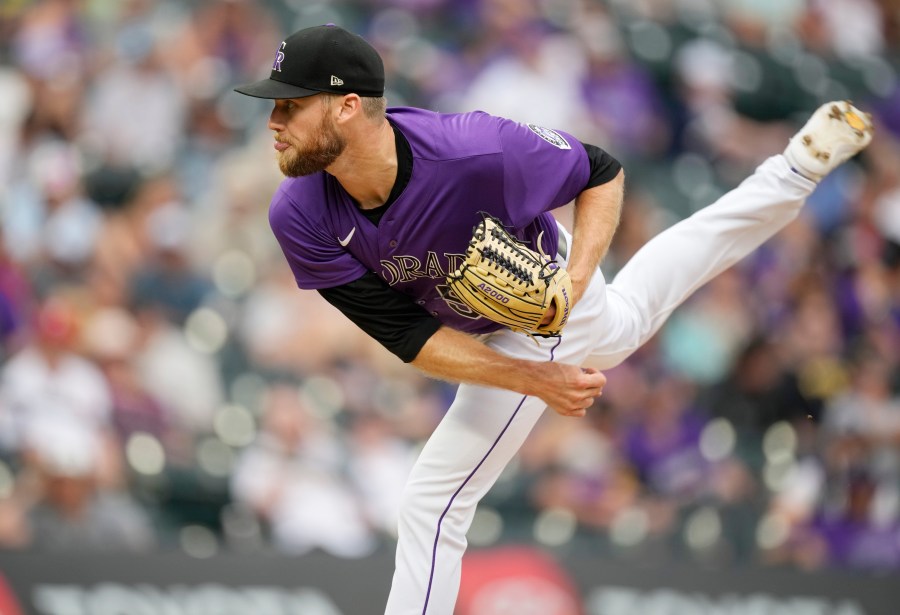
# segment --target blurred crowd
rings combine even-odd
[[[269,103],[232,94],[232,86],[267,75],[279,40],[298,28],[333,22],[365,35],[385,56],[389,105],[415,105],[448,112],[477,109],[565,130],[610,151],[625,164],[629,183],[622,222],[603,270],[608,279],[648,238],[732,188],[767,156],[778,153],[813,109],[826,100],[848,98],[874,114],[878,133],[869,149],[822,182],[798,221],[688,301],[654,340],[608,374],[607,392],[581,421],[548,414],[478,511],[469,539],[474,546],[525,539],[551,548],[629,557],[820,568],[900,569],[900,5],[892,0],[299,0],[10,0],[0,11],[0,549],[181,549],[200,558],[224,550],[267,550],[295,554],[317,549],[352,558],[392,545],[399,491],[421,445],[447,408],[455,387],[423,377],[369,340],[315,293],[298,291],[267,225],[267,204],[279,180],[266,123]]]

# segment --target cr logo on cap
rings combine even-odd
[[[281,63],[286,58],[282,50],[286,47],[286,42],[282,41],[281,45],[276,54],[272,69],[276,71],[281,72]]]

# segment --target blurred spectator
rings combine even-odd
[[[0,205],[7,200],[8,185],[12,183],[17,159],[21,154],[20,149],[20,140],[22,129],[29,115],[32,111],[33,97],[31,89],[23,74],[11,66],[4,66],[0,71],[0,88],[4,93],[5,104],[0,109]]]
[[[879,472],[881,476],[890,476],[900,479],[900,397],[891,389],[895,375],[890,364],[878,356],[864,353],[851,365],[849,389],[832,398],[826,406],[823,436],[830,440],[838,440],[831,445],[840,447],[840,440],[852,438],[862,456],[858,459],[849,459],[842,463],[861,464]]]
[[[29,152],[25,161],[24,176],[17,178],[10,188],[8,206],[2,210],[2,222],[5,241],[11,254],[16,260],[33,262],[32,275],[37,288],[49,293],[53,287],[83,280],[102,222],[100,212],[96,205],[84,196],[81,178],[82,162],[79,150],[69,143],[55,139],[39,142]]]
[[[581,92],[592,127],[580,138],[585,141],[595,140],[610,151],[615,151],[620,160],[660,158],[667,153],[672,136],[663,99],[649,73],[628,57],[628,51],[613,21],[605,13],[594,11],[578,20],[575,29],[588,62],[581,78]]]
[[[271,145],[267,134],[265,140],[257,139],[243,151],[230,150],[227,154],[217,161],[209,189],[204,192],[202,200],[196,203],[196,220],[191,237],[191,254],[203,265],[213,268],[217,259],[228,253],[242,252],[251,259],[251,263],[265,270],[270,266],[279,266],[283,257],[269,227],[268,218],[268,202],[259,195],[274,192],[282,176],[278,171],[267,165],[256,164],[261,156],[267,156]],[[262,275],[257,275],[251,282],[258,282]]]
[[[125,491],[101,488],[99,480],[101,458],[100,443],[95,434],[83,426],[46,418],[31,425],[30,433],[26,437],[24,472],[34,472],[36,480],[35,502],[29,507],[27,515],[34,548],[41,550],[146,550],[155,544],[154,534],[148,516]]]
[[[848,473],[839,484],[839,501],[835,507],[824,506],[812,519],[795,529],[789,543],[788,552],[792,561],[806,568],[839,567],[870,571],[881,571],[894,570],[900,565],[900,526],[896,518],[896,511],[890,516],[879,515],[877,503],[879,492],[885,488],[865,470],[855,470]]]
[[[886,130],[893,134],[894,138],[900,137],[900,101],[900,80],[896,80],[893,88],[883,97],[874,99],[872,112],[880,119],[882,124]]]
[[[644,404],[635,416],[630,416],[623,430],[624,452],[640,478],[653,493],[670,496],[676,499],[689,499],[702,493],[708,485],[709,467],[700,452],[699,440],[703,425],[703,420],[688,408],[689,393],[686,384],[671,376],[655,377],[646,394]]]
[[[276,373],[282,372],[300,375],[323,368],[343,356],[358,354],[371,342],[356,326],[339,316],[339,312],[316,293],[298,293],[293,275],[282,261],[262,273],[260,281],[247,297],[239,332],[251,359],[256,365]]]
[[[188,247],[191,230],[191,217],[184,205],[171,201],[156,208],[148,214],[145,223],[150,252],[146,261],[135,271],[131,284],[131,303],[137,310],[158,309],[174,324],[183,325],[191,313],[201,306],[211,293],[213,287],[207,277],[196,272],[189,256]]]
[[[704,158],[715,162],[722,175],[729,181],[736,181],[745,176],[766,157],[782,151],[796,128],[784,122],[771,122],[784,116],[768,117],[762,122],[738,109],[739,87],[753,87],[758,98],[767,91],[764,83],[753,83],[750,75],[745,76],[753,85],[741,84],[742,69],[754,74],[761,69],[749,56],[741,56],[731,45],[707,38],[696,38],[686,43],[678,50],[673,63],[677,83],[680,90],[679,101],[683,104],[684,126],[681,136],[685,150],[702,154]],[[708,184],[714,178],[705,174],[696,176]],[[708,196],[704,195],[695,187],[691,194],[699,194],[709,200]],[[740,61],[746,61],[753,68],[745,68]],[[704,206],[704,202],[698,201],[695,206]],[[691,163],[701,166],[699,161]]]
[[[56,78],[65,78],[76,80],[84,73],[91,42],[89,38],[85,15],[80,12],[78,4],[62,0],[40,0],[33,3],[23,15],[13,41],[13,56],[17,64],[33,77],[48,80]],[[48,62],[47,58],[54,58],[53,62]]]
[[[813,0],[807,13],[807,18],[818,20],[822,36],[817,51],[827,54],[836,54],[840,56],[870,56],[884,52],[884,22],[883,9],[876,0]]]
[[[30,280],[18,262],[12,259],[6,248],[4,237],[0,233],[0,362],[7,360],[25,341],[28,324],[28,315],[33,308],[34,299]]]
[[[115,63],[102,72],[90,92],[85,105],[83,123],[89,146],[95,155],[112,164],[136,167],[148,172],[157,172],[171,167],[179,144],[186,106],[185,95],[160,61],[159,41],[154,30],[148,24],[141,27],[135,26],[128,29],[128,35],[119,37],[115,50]]]
[[[737,269],[732,269],[719,276],[702,289],[673,316],[662,337],[662,348],[670,369],[700,384],[709,384],[721,381],[731,366],[740,347],[745,344],[753,326],[750,306],[740,292],[743,283]]]
[[[411,445],[393,433],[391,423],[375,413],[371,412],[354,418],[349,432],[348,449],[351,456],[348,465],[348,473],[360,499],[369,524],[376,530],[386,536],[395,537],[398,524],[398,504],[414,461],[414,451]]]
[[[701,396],[701,404],[709,414],[727,419],[743,438],[754,444],[759,442],[764,432],[772,425],[780,421],[807,417],[812,410],[807,407],[801,393],[796,387],[796,382],[781,364],[777,346],[764,338],[757,338],[746,344],[739,354],[732,367],[722,380],[709,387]]]
[[[136,272],[154,258],[154,248],[151,240],[148,220],[153,212],[172,203],[180,202],[180,189],[171,175],[143,176],[132,168],[103,166],[98,172],[108,169],[112,173],[105,175],[105,181],[92,177],[93,191],[103,196],[105,213],[102,227],[99,231],[91,275],[88,280],[92,292],[101,304],[135,308],[129,305],[131,289]],[[183,236],[183,231],[179,229],[176,234]]]
[[[845,346],[841,334],[836,306],[829,300],[827,283],[811,272],[796,277],[792,309],[783,325],[783,330],[778,332],[784,352],[783,357],[790,370],[797,374],[799,388],[817,417],[823,403],[843,388],[846,381],[845,365],[841,353]]]
[[[137,350],[132,358],[134,371],[138,374],[142,388],[153,393],[164,406],[170,409],[173,425],[190,436],[209,433],[212,429],[213,417],[225,396],[224,386],[218,364],[215,358],[191,345],[184,332],[167,319],[159,310],[150,308],[138,310],[137,319],[140,331]]]
[[[487,20],[486,29],[496,31],[489,39],[503,42],[506,46],[497,48],[485,58],[485,63],[467,86],[459,104],[460,109],[478,109],[523,122],[531,122],[550,127],[566,126],[572,133],[581,134],[587,126],[586,112],[579,89],[579,80],[585,68],[584,59],[576,41],[552,31],[532,14],[531,2],[522,3],[514,8],[509,0],[488,0],[482,4]],[[516,83],[516,88],[497,87],[506,83]],[[523,101],[540,101],[539,105],[523,104]]]
[[[178,77],[182,90],[195,99],[209,99],[218,94],[224,86],[256,75],[258,71],[269,69],[274,52],[270,41],[277,40],[279,26],[266,3],[253,3],[246,0],[212,0],[201,5],[181,19],[172,41],[165,51],[168,63]],[[135,3],[153,6],[149,1]]]
[[[149,434],[164,443],[176,436],[169,410],[143,386],[131,360],[138,347],[140,332],[138,322],[127,312],[117,308],[104,308],[93,313],[86,324],[83,337],[87,352],[102,370],[110,387],[112,412],[111,419],[113,427],[120,441],[124,443],[134,434]]]
[[[41,0],[27,4],[10,32],[11,38],[4,47],[9,50],[10,56],[26,77],[31,87],[32,100],[31,111],[23,128],[23,148],[29,148],[31,139],[52,136],[74,142],[79,136],[79,116],[82,100],[85,94],[85,79],[90,69],[90,58],[95,42],[91,40],[88,19],[77,3],[66,0]]]
[[[266,396],[262,428],[257,440],[243,451],[232,476],[232,491],[234,499],[251,507],[270,527],[274,546],[281,551],[296,554],[319,548],[337,556],[358,557],[371,553],[375,546],[375,539],[359,502],[344,478],[347,453],[339,437],[327,422],[313,415],[299,396],[297,388],[282,384],[274,384]]]
[[[57,297],[44,302],[36,313],[32,324],[33,339],[10,359],[0,371],[0,409],[3,428],[0,433],[4,450],[21,453],[27,435],[34,437],[36,429],[55,424],[69,425],[87,431],[102,440],[109,432],[111,413],[110,391],[104,376],[96,365],[77,353],[79,320],[73,305],[66,299]]]
[[[589,429],[570,421],[558,421],[550,417],[539,423],[531,440],[527,442],[521,453],[523,470],[534,476],[530,490],[534,505],[540,510],[570,510],[584,527],[605,531],[623,511],[639,504],[642,495],[639,481],[633,469],[622,454],[618,445],[618,429],[613,412],[604,402],[598,402],[591,408]]]
[[[31,547],[33,539],[32,530],[28,522],[25,506],[17,496],[0,499],[0,549],[27,549]]]

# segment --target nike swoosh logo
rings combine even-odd
[[[353,227],[353,228],[350,232],[344,239],[338,238],[339,242],[342,247],[346,247],[348,245],[356,230],[356,227]]]

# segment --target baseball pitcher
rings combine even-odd
[[[409,478],[401,506],[395,572],[386,615],[452,615],[467,532],[477,506],[548,406],[564,416],[582,416],[605,386],[601,369],[615,366],[646,342],[693,291],[741,259],[795,218],[819,179],[870,143],[872,120],[844,101],[822,106],[780,154],[768,159],[734,191],[649,241],[608,285],[599,269],[618,222],[625,178],[621,165],[608,153],[558,129],[515,122],[483,113],[441,114],[414,108],[386,108],[382,58],[365,40],[332,24],[298,31],[279,44],[269,78],[235,89],[242,94],[274,100],[269,122],[278,163],[286,178],[271,201],[270,224],[301,289],[314,289],[398,357],[433,376],[461,383],[452,406],[425,446]],[[556,223],[550,211],[575,200],[572,235]]]

